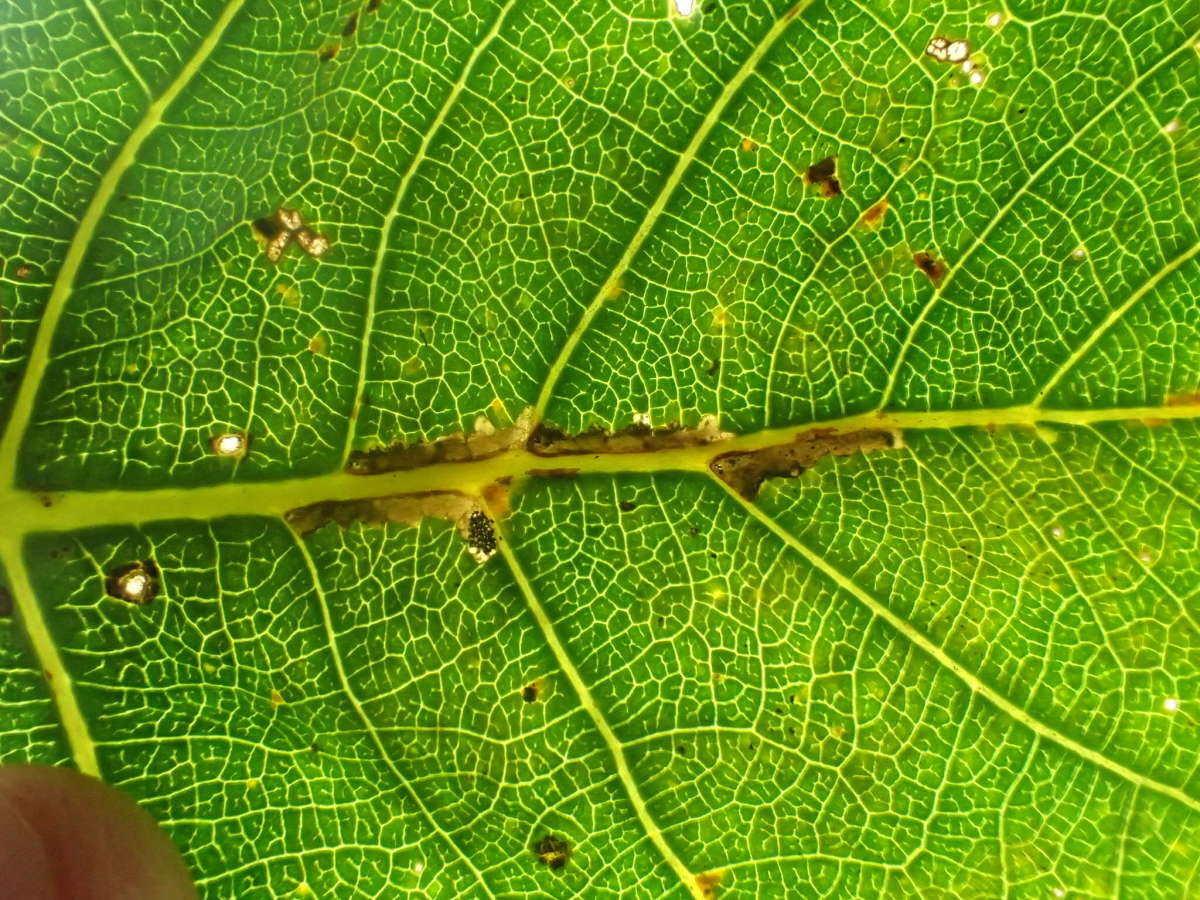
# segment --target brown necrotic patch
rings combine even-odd
[[[356,11],[351,13],[342,29],[342,35],[347,38],[352,37],[356,32],[358,25],[358,12]]]
[[[824,197],[831,198],[842,194],[842,189],[837,176],[837,156],[829,156],[809,166],[805,173],[805,180],[808,184],[817,186]]]
[[[914,255],[913,260],[917,268],[923,272],[935,283],[939,282],[945,274],[945,268],[944,264],[936,259],[930,253],[922,251]]]
[[[14,607],[14,603],[12,593],[6,586],[0,585],[0,618],[7,618],[12,616]]]
[[[872,229],[880,227],[882,224],[889,208],[889,203],[887,199],[883,198],[866,210],[860,220],[862,226]]]
[[[733,452],[718,456],[709,465],[714,474],[748,500],[755,500],[763,483],[767,478],[798,477],[826,455],[845,456],[855,453],[896,448],[900,443],[900,435],[896,431],[870,429],[846,432],[839,432],[833,429],[814,429],[798,435],[792,443],[776,445],[753,451]]]
[[[523,687],[521,694],[522,698],[525,703],[531,703],[535,702],[540,698],[542,690],[540,681],[535,680]]]
[[[539,862],[552,870],[561,870],[566,866],[571,854],[571,846],[568,841],[554,834],[547,834],[534,844],[533,852]]]

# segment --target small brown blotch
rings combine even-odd
[[[337,54],[341,46],[337,44],[332,44],[321,48],[318,52],[318,57],[320,62],[327,62],[333,59]]]
[[[750,137],[745,137],[741,142],[741,149],[746,152],[752,152],[757,149],[757,145]]]
[[[159,585],[159,569],[153,560],[142,560],[120,566],[109,571],[105,578],[105,589],[108,596],[139,606],[149,604],[157,594]]]
[[[870,229],[878,229],[882,224],[889,208],[888,199],[884,198],[871,206],[862,216],[860,222],[863,227]]]
[[[39,496],[39,503],[44,508],[51,508],[54,502],[52,496],[45,494]]]
[[[945,267],[943,263],[935,259],[932,255],[927,252],[922,251],[914,255],[913,259],[916,267],[926,274],[935,284],[941,280],[945,273]]]
[[[830,736],[834,739],[840,739],[843,737],[845,730],[842,726],[832,726],[829,731]]]
[[[540,698],[542,689],[540,681],[534,681],[524,686],[521,693],[524,703],[531,703],[535,702]]]
[[[631,512],[636,508],[637,504],[633,501],[623,500],[618,504],[621,511],[626,512]]]
[[[354,35],[358,26],[358,12],[356,11],[351,13],[344,26],[342,32],[343,37],[347,37],[348,38]]]
[[[0,618],[8,618],[12,616],[14,607],[14,603],[12,593],[7,587],[0,585]]]
[[[554,834],[547,834],[535,843],[533,852],[539,862],[552,870],[561,870],[566,866],[571,854],[571,845],[564,839]]]
[[[30,277],[32,273],[32,268],[26,264],[20,264],[15,270],[14,274],[17,279],[26,279]]]
[[[366,8],[366,12],[371,13],[376,12],[379,8],[381,6],[382,0],[368,0]]]
[[[825,198],[832,198],[842,194],[841,186],[836,174],[837,156],[829,156],[809,166],[805,173],[805,180],[807,184],[817,186]]]
[[[709,898],[714,898],[717,894],[717,888],[724,874],[722,870],[713,870],[711,871],[699,874],[695,877],[697,887],[702,896]]]
[[[503,518],[510,512],[510,498],[511,490],[509,485],[511,481],[507,483],[498,481],[490,483],[484,487],[481,493],[485,504],[493,519]]]
[[[319,334],[310,339],[308,346],[309,351],[316,355],[324,355],[328,352],[329,343],[328,338],[323,334]]]
[[[280,691],[273,689],[270,695],[270,702],[273,709],[277,709],[285,703],[284,699]]]

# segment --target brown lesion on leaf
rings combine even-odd
[[[554,834],[547,834],[536,842],[533,847],[533,852],[538,862],[552,870],[561,870],[566,866],[571,854],[571,845],[567,840]]]
[[[331,60],[336,56],[340,49],[340,45],[336,43],[321,47],[318,52],[318,58],[320,62],[327,62]]]
[[[14,607],[14,600],[11,592],[5,585],[0,585],[0,618],[8,618],[13,615]]]
[[[376,12],[382,4],[382,0],[368,0],[366,7],[366,12],[371,13]]]
[[[792,442],[752,451],[737,451],[717,456],[710,464],[711,472],[749,501],[756,499],[762,484],[767,478],[798,477],[826,455],[845,456],[860,452],[890,449],[900,446],[901,441],[899,432],[891,430],[871,429],[843,432],[832,429],[812,429],[798,435]]]
[[[474,432],[461,432],[424,444],[396,446],[352,453],[347,464],[349,474],[368,475],[418,468],[439,463],[472,461],[490,458],[523,445],[529,438],[532,410],[526,409],[510,427],[496,429],[484,416],[477,419]]]
[[[712,870],[707,872],[701,873],[695,876],[696,884],[700,894],[704,897],[709,898],[715,898],[717,895],[717,889],[724,875],[723,870]]]
[[[453,524],[477,562],[483,563],[497,551],[499,539],[492,519],[483,508],[479,500],[466,494],[452,491],[432,491],[350,500],[328,500],[292,509],[285,513],[285,521],[302,537],[332,522],[345,529],[357,524],[380,526],[392,523],[417,526],[427,517],[440,518]]]
[[[883,198],[866,210],[860,219],[860,223],[864,228],[871,229],[877,229],[881,227],[889,208],[889,202],[887,198]]]
[[[730,433],[722,431],[715,416],[705,416],[696,428],[685,428],[677,424],[656,428],[643,424],[635,424],[613,433],[596,427],[579,435],[568,435],[555,427],[543,424],[538,426],[529,438],[528,449],[534,454],[545,456],[588,454],[642,453],[702,446],[733,437]]]
[[[543,691],[542,680],[538,679],[531,682],[523,687],[521,693],[522,698],[525,703],[533,703],[539,700]]]
[[[356,11],[351,13],[342,29],[342,36],[346,38],[352,37],[356,32],[358,25],[358,12]]]
[[[944,263],[938,260],[927,252],[923,251],[915,254],[913,258],[914,263],[918,269],[925,273],[935,284],[940,282],[946,271]]]
[[[807,184],[817,186],[825,198],[832,198],[842,194],[842,189],[837,174],[837,156],[829,156],[809,166],[806,171],[804,177]]]

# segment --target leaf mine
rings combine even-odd
[[[445,462],[461,462],[490,458],[511,449],[523,446],[529,437],[532,409],[525,409],[512,425],[498,429],[484,417],[475,422],[475,432],[460,432],[429,443],[399,446],[352,452],[347,465],[347,473],[358,475],[370,475],[415,468]]]
[[[483,509],[478,499],[459,492],[447,491],[434,491],[350,500],[328,500],[289,510],[284,519],[299,535],[304,536],[330,523],[349,528],[357,524],[379,526],[391,523],[418,526],[427,516],[450,521],[464,540],[471,555],[479,563],[485,562],[495,554],[499,540],[492,520]]]
[[[793,442],[764,448],[760,450],[727,453],[716,457],[710,464],[711,472],[749,501],[756,499],[762,484],[767,478],[798,477],[826,455],[845,456],[855,453],[897,448],[902,445],[900,432],[892,430],[868,429],[842,433],[832,429],[815,429],[799,434]]]
[[[611,432],[596,428],[579,435],[568,435],[554,426],[540,425],[529,438],[528,449],[538,455],[549,456],[578,454],[627,453],[639,453],[701,446],[732,438],[732,434],[721,429],[716,416],[704,416],[696,428],[683,428],[679,424],[653,428],[646,419],[636,420],[634,424],[622,430]]]

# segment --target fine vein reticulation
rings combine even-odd
[[[384,0],[280,10],[254,0],[194,11],[202,32],[87,1],[28,19],[28,59],[5,43],[0,84],[18,97],[0,145],[1,206],[21,240],[0,239],[13,334],[0,454],[0,667],[0,761],[68,762],[127,788],[167,826],[211,896],[482,895],[767,896],[791,885],[841,896],[1188,896],[1200,878],[1200,636],[1195,557],[1200,350],[1194,289],[1200,234],[1193,203],[1199,13],[1158,2],[1021,14],[947,1],[931,11],[842,3],[621,5],[594,10],[491,0],[444,8]],[[295,208],[332,240],[328,252],[265,261],[247,225],[265,210]],[[105,591],[106,580],[145,559],[159,584],[145,604]],[[117,142],[110,156],[49,112],[60,105]],[[313,517],[300,529],[290,511],[379,509],[396,513]],[[936,40],[971,53],[955,67],[924,52]],[[488,552],[466,553],[467,517],[487,539]],[[836,171],[836,191],[807,175]]]

